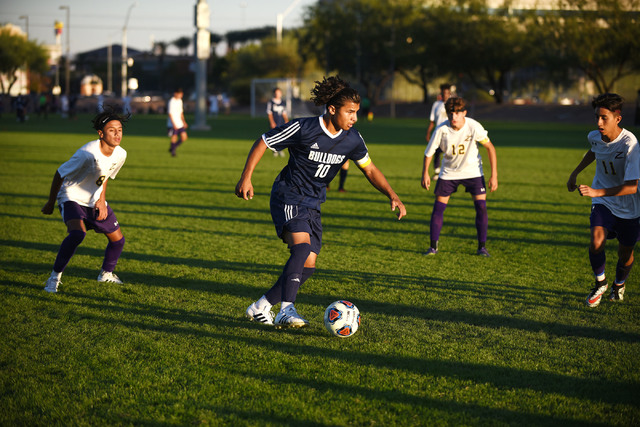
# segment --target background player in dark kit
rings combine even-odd
[[[293,304],[299,288],[315,271],[316,259],[322,246],[322,227],[320,215],[321,204],[326,200],[326,186],[339,171],[343,163],[350,159],[354,161],[373,186],[388,197],[393,211],[398,210],[398,220],[406,215],[406,209],[383,175],[371,161],[364,141],[358,132],[351,127],[356,123],[360,100],[358,92],[338,77],[328,77],[317,83],[312,92],[312,100],[317,106],[326,105],[326,112],[323,116],[295,119],[283,126],[269,131],[256,141],[251,149],[235,192],[238,197],[248,200],[253,198],[252,174],[267,148],[277,151],[287,148],[290,154],[288,163],[275,180],[271,194],[271,213],[278,236],[287,244],[291,254],[278,280],[262,297],[247,308],[246,314],[250,319],[267,324],[274,324],[271,307],[281,301],[281,307],[275,319],[276,328],[305,326],[309,323],[298,314]]]
[[[283,125],[289,121],[285,104],[282,98],[282,90],[276,87],[273,91],[273,97],[267,104],[267,108],[266,110],[269,122],[270,130]],[[273,153],[274,157],[280,156],[284,157],[284,151],[274,151]]]

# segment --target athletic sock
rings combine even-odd
[[[256,305],[259,310],[262,310],[266,308],[269,309],[274,305],[270,303],[267,298],[266,295],[263,295],[257,302],[256,300]]]
[[[486,200],[475,200],[474,205],[476,213],[476,217],[475,221],[477,232],[477,236],[479,244],[478,250],[485,246],[487,238],[488,230],[488,215],[486,205]]]
[[[105,251],[104,259],[102,267],[102,270],[109,272],[113,272],[117,264],[119,258],[123,250],[125,242],[124,236],[120,240],[115,242],[109,241]]]
[[[430,239],[433,241],[438,241],[443,224],[443,215],[446,208],[447,204],[441,202],[435,201],[430,222]]]
[[[274,305],[281,302],[282,294],[282,284],[284,279],[282,273],[278,278],[274,285],[264,294],[264,297],[270,305]]]
[[[589,249],[589,258],[592,269],[597,281],[601,282],[605,280],[605,273],[606,257],[604,249],[599,253],[593,253]]]
[[[344,185],[348,174],[348,170],[342,169],[340,169],[339,176],[339,190],[344,190]]]
[[[264,298],[266,303],[270,304],[272,306],[283,301],[283,295],[284,271],[275,283],[264,295],[261,299]],[[298,287],[305,283],[307,279],[311,277],[315,271],[315,268],[310,268],[304,267],[300,279],[300,284]],[[285,270],[287,270],[287,265],[285,265]],[[261,303],[257,306],[262,307]]]
[[[304,265],[311,251],[311,245],[308,243],[303,243],[292,246],[290,250],[291,255],[283,271],[282,296],[281,300],[284,302],[295,302],[298,290],[301,284],[302,274],[304,269]]]
[[[300,286],[302,286],[306,281],[308,279],[313,275],[315,271],[315,267],[313,268],[304,267],[303,270]]]
[[[624,284],[632,268],[633,264],[633,262],[629,265],[628,266],[624,266],[619,260],[616,267],[616,273],[615,284],[619,286]]]
[[[86,235],[86,232],[79,230],[71,230],[68,235],[61,244],[52,271],[62,273],[75,252],[77,248],[84,239]]]

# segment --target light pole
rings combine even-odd
[[[127,13],[122,35],[122,56],[121,73],[122,77],[121,88],[121,96],[124,98],[127,94],[127,69],[128,65],[127,50],[127,27],[130,15],[132,10],[137,4],[135,1],[129,8]]]
[[[66,47],[66,58],[65,62],[66,66],[65,75],[65,93],[68,99],[69,98],[70,92],[70,6],[60,6],[59,9],[62,10],[66,10],[66,24],[67,28]]]
[[[294,0],[284,12],[282,13],[277,14],[277,42],[279,45],[282,41],[283,22],[285,17],[288,15],[297,4],[301,0]]]
[[[26,22],[26,35],[27,41],[29,38],[29,16],[27,15],[23,15],[18,18],[20,19],[24,19]]]
[[[24,72],[24,81],[22,85],[23,87],[22,91],[26,88],[28,93],[28,65],[25,61]],[[26,39],[28,42],[29,38],[29,19],[28,15],[23,15],[18,18],[20,19],[24,19],[26,22]]]
[[[195,122],[191,129],[198,130],[208,130],[210,129],[206,122],[206,98],[207,94],[206,79],[207,61],[210,56],[210,34],[209,30],[210,24],[210,10],[206,0],[198,0],[195,7],[195,18],[196,30],[195,39],[196,43],[194,57],[196,68],[196,94],[195,117]]]

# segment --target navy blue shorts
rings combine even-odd
[[[271,199],[270,206],[271,215],[275,226],[277,235],[282,238],[285,231],[289,231],[290,233],[303,232],[308,233],[310,237],[311,251],[319,255],[322,245],[322,228],[320,212],[318,210],[301,206],[284,204],[278,200]]]
[[[610,239],[617,238],[621,245],[629,247],[633,247],[638,240],[640,232],[640,225],[639,218],[631,219],[620,218],[614,215],[605,205],[599,204],[593,204],[590,216],[590,225],[592,228],[598,226],[603,227],[609,231],[607,238]]]
[[[473,178],[456,180],[438,179],[436,185],[434,193],[436,196],[447,197],[456,192],[459,185],[463,185],[468,193],[474,195],[479,195],[486,194],[486,187],[484,177],[482,176]]]
[[[181,134],[186,132],[186,130],[184,127],[182,128],[177,129],[170,127],[168,129],[168,136],[171,137],[175,135],[176,136],[180,136]]]
[[[98,209],[82,206],[72,201],[68,201],[59,206],[63,220],[66,224],[70,220],[79,219],[83,221],[87,230],[93,229],[97,233],[109,234],[119,230],[119,224],[113,211],[110,206],[107,205],[108,214],[106,220],[98,221],[96,218],[98,214]]]

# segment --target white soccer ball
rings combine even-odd
[[[356,333],[360,324],[360,314],[358,308],[351,302],[344,300],[338,300],[329,305],[325,311],[324,318],[324,323],[328,331],[333,335],[344,338],[351,336]]]

